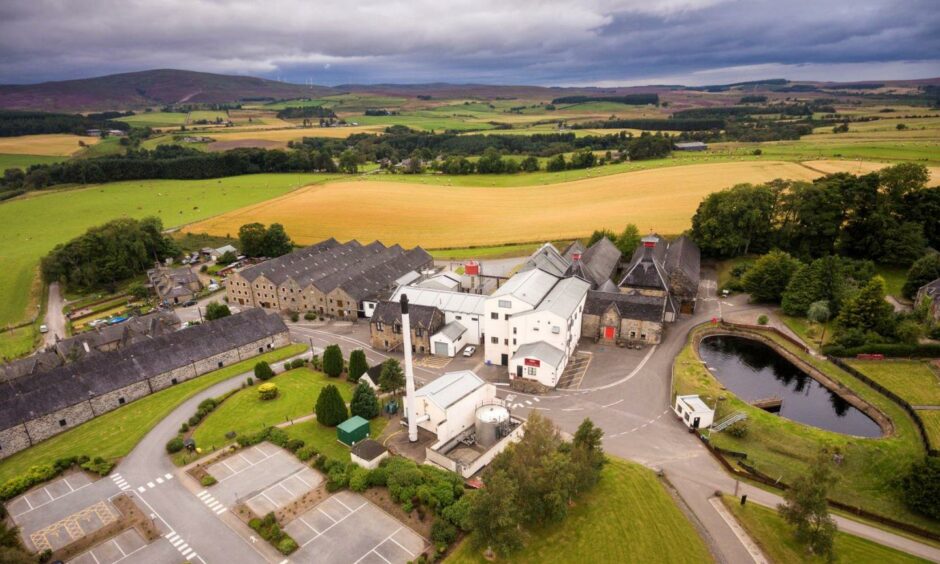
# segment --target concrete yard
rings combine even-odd
[[[359,495],[348,491],[341,491],[286,525],[284,529],[299,543],[300,549],[289,557],[292,562],[316,562],[324,564],[359,563],[391,564],[404,563],[415,559],[427,546],[425,539],[378,507]]]

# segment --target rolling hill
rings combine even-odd
[[[246,76],[237,76],[168,69],[160,69],[81,79],[22,85],[0,85],[0,108],[66,112],[140,108],[149,106],[190,102],[195,103],[221,103],[255,99],[285,99],[328,95],[336,91],[328,87],[292,84]]]

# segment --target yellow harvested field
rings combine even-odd
[[[344,138],[357,133],[375,133],[384,130],[385,126],[355,126],[357,127],[311,128],[298,128],[228,132],[213,133],[212,138],[218,141],[235,141],[250,140],[273,141],[285,144],[289,141],[298,141],[305,137],[317,137]]]
[[[87,145],[94,145],[101,140],[97,137],[81,136],[69,134],[42,134],[40,135],[33,135],[10,137],[0,137],[0,154],[21,154],[55,156],[69,156],[81,150],[78,141],[82,141]]]
[[[646,170],[555,184],[520,187],[463,187],[379,181],[342,181],[305,187],[287,195],[188,226],[185,232],[223,234],[237,232],[241,224],[281,222],[294,240],[305,245],[325,238],[373,240],[434,248],[566,239],[584,236],[601,227],[618,230],[631,221],[644,230],[676,235],[689,227],[698,203],[707,194],[740,183],[761,183],[777,178],[810,180],[822,174],[798,163],[778,161],[749,161],[743,162],[681,166]]]
[[[846,172],[857,175],[866,174],[880,170],[886,167],[891,166],[896,163],[882,163],[867,161],[833,160],[814,160],[810,161],[804,161],[802,164],[813,169],[826,174],[841,172]],[[929,183],[931,186],[940,185],[940,167],[927,167],[930,173],[930,179]]]

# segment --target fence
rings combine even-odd
[[[916,411],[907,401],[861,372],[846,363],[840,358],[829,355],[825,357],[833,363],[856,378],[862,381],[880,393],[893,401],[906,411],[912,418],[919,431],[919,435],[926,451],[929,456],[940,456],[940,451],[931,444],[929,436],[923,422]]]

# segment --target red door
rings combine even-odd
[[[611,326],[606,326],[608,327],[604,327],[604,338],[608,340],[613,340],[615,335],[615,328]]]

